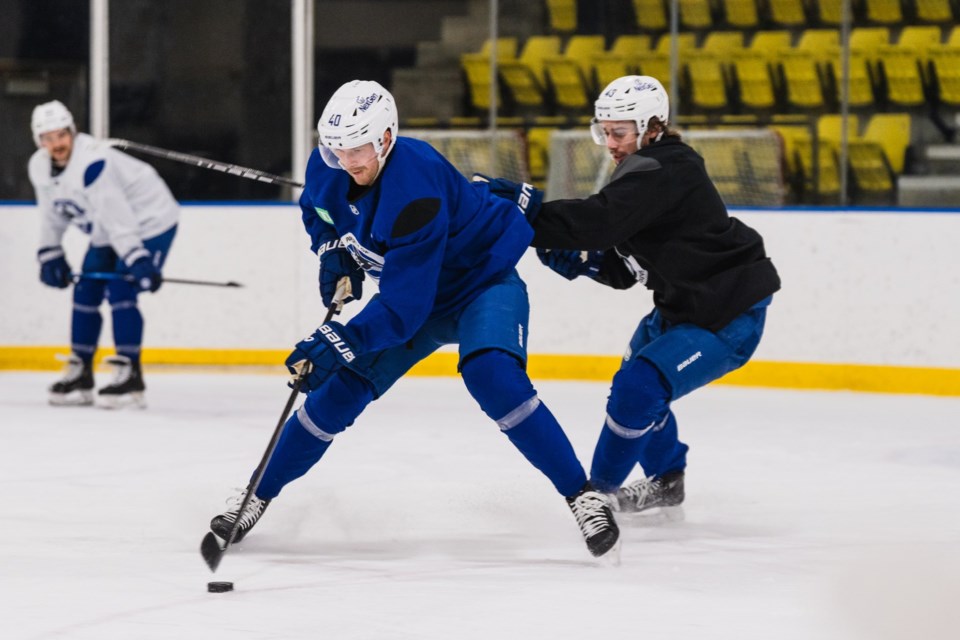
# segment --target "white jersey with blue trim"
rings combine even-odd
[[[73,224],[91,236],[91,245],[95,247],[111,246],[121,259],[142,246],[142,240],[158,236],[178,224],[179,206],[166,184],[151,165],[118,151],[87,134],[79,133],[74,138],[72,151],[67,166],[55,176],[49,154],[45,149],[38,149],[29,160],[28,173],[36,194],[37,204],[42,216],[40,247],[59,246],[68,225]]]
[[[470,303],[476,296],[514,270],[533,237],[533,231],[514,202],[491,195],[485,185],[471,183],[429,143],[399,136],[381,174],[371,186],[363,188],[353,183],[345,171],[328,167],[315,150],[307,166],[306,185],[301,201],[304,224],[312,240],[312,248],[338,238],[369,276],[379,281],[380,295],[369,302],[346,326],[347,339],[358,353],[383,349],[408,341],[427,319],[453,313]]]

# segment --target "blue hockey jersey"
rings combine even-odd
[[[493,196],[484,185],[471,183],[431,145],[415,139],[399,137],[379,177],[370,187],[360,190],[345,171],[327,166],[315,148],[308,163],[304,190],[300,202],[304,225],[311,238],[311,247],[314,252],[325,243],[339,238],[368,275],[379,283],[380,295],[371,300],[346,326],[346,336],[357,355],[407,342],[427,319],[459,311],[485,289],[512,271],[531,241],[534,233],[516,203]]]

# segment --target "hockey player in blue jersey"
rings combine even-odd
[[[346,277],[354,299],[361,298],[364,278],[379,282],[379,292],[348,323],[327,322],[298,344],[285,363],[294,374],[309,362],[305,401],[285,425],[261,481],[243,514],[238,511],[246,492],[237,497],[236,506],[211,520],[211,531],[226,539],[235,521],[241,519],[235,541],[246,535],[286,484],[306,473],[325,454],[335,437],[351,425],[369,403],[383,395],[411,367],[445,344],[459,344],[459,371],[471,395],[517,449],[548,478],[570,506],[591,554],[601,557],[617,547],[619,532],[606,500],[588,484],[585,473],[560,425],[539,398],[525,371],[529,307],[525,286],[514,268],[534,236],[521,211],[512,204],[467,181],[447,160],[425,142],[397,136],[398,117],[392,95],[375,81],[352,81],[339,88],[329,100],[318,123],[319,145],[309,160],[301,205],[304,224],[320,262],[320,288],[324,304],[331,305],[338,283]]]
[[[144,322],[136,300],[141,292],[155,292],[162,283],[161,271],[176,233],[180,207],[164,181],[149,164],[125,154],[84,133],[78,133],[71,113],[59,100],[37,105],[32,114],[31,127],[37,149],[28,162],[28,175],[34,187],[41,220],[39,257],[41,282],[51,287],[68,288],[74,280],[61,243],[67,228],[72,225],[91,237],[81,271],[117,273],[117,280],[79,278],[74,287],[71,329],[71,352],[64,377],[50,387],[49,402],[54,405],[93,405],[93,363],[102,325],[100,306],[106,298],[110,302],[116,355],[106,359],[116,370],[115,381],[98,389],[97,404],[103,408],[145,407],[140,355]]]

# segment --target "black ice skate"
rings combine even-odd
[[[94,380],[92,366],[84,363],[82,359],[73,354],[66,356],[58,354],[57,359],[66,362],[66,370],[62,378],[49,387],[49,404],[56,406],[88,406],[93,404],[94,400],[93,394]]]
[[[210,523],[210,528],[212,532],[224,540],[228,540],[232,529],[238,517],[239,511],[248,491],[244,490],[238,495],[228,500],[229,509],[224,513],[213,518]],[[240,542],[259,520],[269,504],[271,500],[262,500],[253,495],[240,518],[240,524],[232,542]]]
[[[616,493],[614,503],[617,511],[625,513],[634,513],[657,507],[670,507],[680,505],[684,500],[684,471],[667,472],[658,478],[651,477],[639,480],[620,488]]]
[[[112,356],[104,361],[115,368],[115,378],[113,383],[100,389],[98,393],[98,405],[103,408],[112,409],[127,407],[142,408],[146,407],[144,395],[145,388],[139,363],[134,363],[130,358],[123,356]]]
[[[576,496],[566,498],[568,505],[573,513],[584,537],[589,551],[595,557],[603,556],[617,547],[619,536],[619,529],[610,507],[610,498],[605,495],[594,490],[588,482]]]

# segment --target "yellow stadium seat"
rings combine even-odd
[[[670,82],[671,69],[670,60],[672,41],[670,34],[663,34],[657,42],[656,49],[641,55],[637,60],[639,73],[654,77],[660,81],[669,94],[672,90]],[[682,65],[683,52],[694,50],[696,46],[696,36],[691,32],[678,33],[677,41]]]
[[[521,107],[536,108],[544,106],[545,100],[546,77],[544,69],[544,59],[560,53],[560,40],[558,36],[530,36],[524,44],[520,57],[516,59],[502,59],[498,66],[500,77],[506,86],[516,104]]]
[[[651,38],[647,35],[621,35],[616,38],[608,51],[609,54],[630,57],[650,50],[651,46]]]
[[[956,25],[951,29],[945,44],[948,46],[960,46],[960,25]]]
[[[777,53],[781,50],[790,48],[791,44],[791,35],[789,31],[785,30],[776,30],[774,31],[759,31],[755,33],[749,45],[751,49],[761,51]]]
[[[461,67],[464,72],[471,107],[477,110],[487,111],[490,106],[490,57],[482,54],[469,53],[461,55]],[[501,103],[498,99],[497,107],[500,108]]]
[[[543,188],[549,169],[549,147],[550,135],[554,129],[550,127],[531,127],[527,132],[527,153],[530,177],[536,187]]]
[[[592,69],[593,56],[603,52],[605,44],[603,36],[572,36],[562,56],[547,56],[543,60],[549,86],[552,88],[557,107],[566,110],[575,110],[584,109],[593,102]]]
[[[497,59],[512,58],[516,57],[517,53],[517,38],[513,37],[501,37],[497,39]],[[487,39],[483,44],[479,53],[483,56],[489,56],[492,48],[491,40]]]
[[[898,175],[903,173],[906,160],[906,154],[911,142],[911,116],[906,113],[878,113],[873,115],[867,123],[862,139],[877,143],[883,148],[885,156],[893,172]]]
[[[768,0],[769,21],[775,26],[783,28],[801,28],[807,24],[807,19],[803,0]]]
[[[777,98],[771,72],[772,58],[764,50],[742,49],[729,52],[732,63],[733,81],[739,105],[750,110],[773,110],[777,105]]]
[[[889,29],[885,27],[874,27],[870,28],[856,28],[851,31],[850,38],[849,73],[850,74],[848,104],[853,107],[873,107],[876,103],[876,95],[873,79],[877,76],[876,63],[879,48],[889,43]],[[839,45],[826,48],[829,53],[828,74],[833,81],[832,89],[838,102],[843,98],[844,84],[841,51]]]
[[[546,0],[546,5],[549,29],[554,32],[566,34],[576,31],[577,25],[577,0]]]
[[[780,51],[778,55],[778,65],[784,100],[788,107],[805,110],[816,110],[824,108],[827,104],[824,92],[824,81],[822,64],[829,62],[831,48],[839,47],[839,33],[835,30],[808,29],[802,32],[796,47]]]
[[[942,46],[929,49],[931,76],[934,96],[938,102],[954,107],[960,106],[960,46]]]
[[[930,85],[930,80],[925,70],[928,65],[930,48],[939,46],[941,34],[938,26],[915,26],[902,29],[898,44],[879,47],[878,52],[880,85],[884,99],[891,104],[910,107],[923,105],[927,98],[926,87]]]
[[[669,27],[668,16],[665,5],[663,0],[632,0],[636,25],[641,31],[659,32],[665,30]]]
[[[804,127],[795,127],[795,136],[792,142],[794,157],[794,162],[800,177],[801,189],[806,193],[811,193],[817,201],[834,199],[840,192],[840,178],[836,147],[828,142],[818,141],[816,145],[816,162],[814,162],[814,144],[808,129]]]
[[[882,147],[877,143],[861,139],[852,141],[848,144],[847,153],[847,160],[851,182],[851,188],[859,202],[875,202],[879,201],[892,204],[895,188],[895,176],[885,158]]]
[[[756,0],[720,0],[718,4],[721,10],[723,16],[723,22],[730,27],[743,30],[759,28],[759,12]]]
[[[714,31],[707,34],[700,48],[705,50],[716,51],[724,51],[738,49],[743,46],[744,35],[742,31]]]
[[[838,148],[842,142],[843,119],[842,115],[836,114],[826,114],[820,116],[817,121],[816,127],[817,135],[819,140],[833,145]],[[859,137],[859,117],[855,114],[849,114],[847,117],[847,125],[846,125],[848,141]]]
[[[688,32],[681,32],[677,34],[678,49],[682,52],[696,48],[696,34]],[[655,51],[668,54],[671,52],[672,44],[672,36],[668,33],[661,35],[657,42]]]
[[[904,23],[904,18],[901,4],[901,0],[863,0],[865,18],[868,23],[890,25],[900,25]]]
[[[680,27],[683,29],[698,30],[705,30],[713,27],[713,23],[710,0],[678,0],[678,7]]]
[[[821,25],[834,27],[842,24],[842,2],[839,0],[810,0],[811,4],[811,11],[816,22]],[[853,14],[850,19],[854,19]]]
[[[685,73],[688,83],[689,100],[695,109],[714,110],[728,107],[725,76],[722,65],[724,59],[721,53],[700,49],[688,51],[683,56]]]
[[[934,23],[950,23],[955,21],[954,13],[951,4],[951,0],[913,0],[917,20],[921,22]]]

